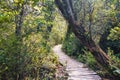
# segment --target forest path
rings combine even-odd
[[[66,65],[66,70],[68,74],[69,75],[68,80],[101,80],[101,79],[95,72],[84,66],[84,64],[77,61],[71,58],[64,53],[61,49],[62,45],[56,45],[53,49],[54,52],[57,56],[58,54],[59,60],[60,62]]]

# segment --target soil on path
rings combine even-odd
[[[62,64],[66,65],[66,70],[68,74],[69,75],[68,80],[101,80],[101,79],[95,72],[84,66],[84,64],[77,61],[71,58],[64,53],[61,49],[62,45],[58,45],[54,47],[53,50],[56,55],[58,55],[59,59],[59,60]]]

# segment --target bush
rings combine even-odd
[[[111,61],[111,65],[119,68],[120,70],[120,58],[119,58],[114,55],[112,50],[108,49],[108,56],[109,56]],[[114,62],[113,63],[113,61],[114,61]]]
[[[109,33],[108,39],[107,46],[111,48],[110,49],[114,51],[113,53],[118,57],[120,58],[119,54],[120,52],[120,27],[114,27],[114,28],[110,30],[110,35]]]
[[[76,38],[74,34],[70,34],[70,35],[67,40],[66,38],[63,42],[63,46],[62,47],[63,51],[65,51],[68,55],[73,56],[78,56],[79,54],[83,54],[83,50],[84,48],[80,43],[78,39]]]
[[[46,78],[47,75],[47,79],[50,78],[50,79],[55,77],[56,65],[58,63],[57,58],[54,54],[50,52],[50,48],[49,46],[41,36],[40,34],[33,34],[29,36],[25,38],[24,37],[22,41],[18,41],[16,37],[13,35],[9,35],[7,39],[3,38],[0,40],[0,72],[0,80],[14,80],[18,79],[22,80],[26,78],[27,79],[37,79]],[[44,68],[44,71],[43,70],[43,66],[44,67],[46,66],[46,68]],[[44,73],[44,75],[40,73]]]
[[[84,63],[92,69],[95,70],[99,70],[99,68],[100,68],[98,63],[97,63],[95,59],[91,53],[92,52],[90,52],[86,50],[84,50],[84,54],[79,54],[79,57],[78,55],[77,60],[83,63]]]

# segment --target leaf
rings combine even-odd
[[[120,70],[119,69],[112,72],[115,73],[113,74],[120,75]]]

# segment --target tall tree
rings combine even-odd
[[[70,25],[72,26],[72,30],[77,38],[81,41],[81,43],[89,49],[92,53],[95,58],[100,64],[104,66],[108,66],[109,64],[109,59],[105,52],[98,46],[100,45],[97,45],[91,37],[91,36],[88,35],[87,33],[88,33],[85,28],[86,27],[85,24],[86,23],[85,20],[86,15],[86,11],[85,9],[87,8],[82,8],[82,7],[86,7],[83,5],[86,5],[86,2],[82,0],[80,1],[81,5],[80,5],[81,7],[80,7],[81,9],[79,10],[83,10],[82,15],[81,14],[82,18],[80,20],[76,18],[80,17],[76,14],[78,14],[77,11],[74,11],[78,9],[75,9],[75,5],[72,3],[79,2],[75,0],[76,1],[66,0],[55,0],[55,2],[58,7],[62,13],[64,17],[67,21],[69,24]],[[89,13],[89,23],[90,23],[89,27],[91,26],[92,18],[92,10],[90,10]]]

